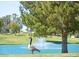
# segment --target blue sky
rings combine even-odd
[[[19,8],[20,4],[19,1],[0,1],[0,17],[3,16],[7,15],[11,15],[13,13],[17,13],[15,14],[20,15]]]

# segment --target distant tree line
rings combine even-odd
[[[22,23],[20,17],[19,17],[15,14],[11,14],[13,15],[9,15],[2,17],[0,17],[0,33],[15,33],[20,32],[20,30],[22,27]]]

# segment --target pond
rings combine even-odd
[[[33,54],[31,52],[27,47],[27,45],[0,45],[0,54]],[[45,46],[42,48],[38,47],[38,49],[42,50],[41,51],[40,53],[38,52],[34,52],[34,54],[49,54],[57,53],[61,53],[61,44],[57,44],[47,43],[47,47]],[[79,53],[79,44],[68,44],[68,49],[69,53]]]

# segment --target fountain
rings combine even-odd
[[[52,43],[46,42],[46,38],[44,37],[41,37],[37,38],[37,39],[36,43],[32,44],[37,48],[42,49],[60,49],[62,48],[58,45],[54,43]]]

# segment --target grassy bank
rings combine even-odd
[[[0,44],[28,44],[29,42],[29,35],[27,34],[16,34],[18,35],[12,34],[0,34]],[[33,37],[33,42],[35,42],[35,37]]]
[[[47,42],[60,43],[62,42],[62,38],[57,36],[51,36],[53,37],[48,37]],[[73,44],[79,44],[79,38],[68,38],[68,43]]]
[[[0,57],[79,57],[79,53],[68,53],[60,54],[54,53],[56,54],[28,54],[22,55],[24,54],[20,55],[0,55]]]
[[[29,42],[28,37],[29,39],[29,35],[27,34],[17,34],[19,35],[11,34],[0,34],[0,44],[28,44]],[[45,41],[56,43],[61,43],[62,41],[61,37],[55,36],[51,36],[47,37],[47,40]],[[79,38],[68,38],[68,43],[77,44],[79,44]],[[34,38],[33,36],[33,42],[37,41],[36,40],[35,36]]]

